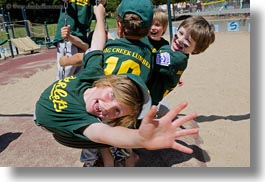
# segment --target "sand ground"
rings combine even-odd
[[[176,87],[169,95],[171,107],[183,101],[189,101],[189,106],[184,110],[183,114],[187,114],[195,111],[199,114],[196,121],[200,128],[200,136],[204,142],[199,146],[202,150],[206,151],[210,158],[204,163],[209,167],[250,167],[250,36],[249,32],[216,32],[216,42],[204,53],[199,55],[191,55],[188,67],[183,76],[184,85],[181,87]],[[0,76],[2,80],[0,87],[0,98],[1,102],[0,109],[0,166],[22,167],[25,166],[61,166],[65,167],[69,166],[74,167],[83,166],[79,161],[80,151],[75,149],[67,148],[55,142],[51,136],[34,125],[32,121],[32,117],[35,103],[42,91],[55,80],[56,70],[55,59],[50,59],[45,63],[46,67],[42,66],[34,73],[28,74],[28,76],[9,74],[7,70],[3,70],[4,61],[0,61]],[[9,77],[7,82],[2,81],[4,77]],[[26,64],[25,66],[30,67],[30,64]],[[7,61],[17,61],[15,60],[4,60]],[[45,64],[41,61],[40,65]]]

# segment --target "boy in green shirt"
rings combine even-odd
[[[126,74],[126,76],[113,75],[102,78],[103,73],[102,64],[103,52],[98,50],[103,50],[105,40],[104,23],[102,16],[102,6],[95,8],[95,13],[97,20],[95,35],[98,39],[92,39],[90,57],[83,60],[84,71],[80,73],[55,82],[42,93],[40,98],[36,104],[36,110],[35,115],[37,124],[45,128],[49,131],[53,133],[55,139],[66,146],[78,148],[90,148],[105,147],[109,145],[124,148],[141,148],[156,149],[166,147],[173,148],[190,154],[192,150],[175,142],[176,137],[197,133],[198,129],[190,129],[177,132],[174,129],[187,121],[194,118],[197,114],[193,114],[173,122],[171,121],[180,111],[186,107],[187,103],[183,103],[163,118],[159,120],[153,119],[155,115],[156,110],[155,106],[146,114],[151,102],[146,86],[139,76],[131,74]],[[134,127],[137,118],[142,118],[146,115],[139,129],[127,129],[124,127]],[[167,137],[167,142],[161,142]]]
[[[66,67],[60,66],[59,61],[61,56],[71,56],[79,52],[83,52],[87,49],[80,49],[80,44],[88,43],[88,32],[90,32],[90,28],[93,17],[93,6],[99,1],[105,6],[107,0],[79,0],[80,1],[72,0],[62,0],[63,4],[63,8],[61,9],[55,36],[53,43],[57,49],[57,66],[58,72],[56,78],[57,80],[77,73],[83,70],[81,66],[75,66],[70,65]],[[67,26],[71,27],[71,34],[79,38],[82,41],[72,42],[64,39],[61,34],[61,28]]]
[[[152,74],[151,79],[147,83],[152,99],[152,103],[156,105],[171,91],[176,87],[179,82],[181,76],[185,70],[188,64],[189,55],[192,54],[192,55],[199,54],[203,52],[215,41],[215,37],[214,26],[201,16],[193,16],[184,20],[179,26],[176,33],[173,38],[171,45],[163,45],[156,53],[155,65]]]

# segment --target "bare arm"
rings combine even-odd
[[[89,45],[81,40],[79,37],[75,36],[70,33],[71,28],[68,24],[68,26],[65,26],[61,28],[61,36],[62,38],[67,40],[69,41],[76,46],[84,51],[86,51],[89,47]]]
[[[94,13],[96,17],[97,22],[96,23],[96,24],[92,38],[91,45],[91,51],[96,50],[103,50],[105,46],[107,36],[105,30],[105,22],[104,24],[105,16],[105,9],[103,5],[101,4],[97,5],[99,6],[94,6]]]
[[[112,127],[102,123],[93,124],[86,128],[83,134],[91,140],[95,142],[107,144],[118,147],[123,148],[145,148],[151,150],[167,148],[170,148],[181,151],[185,153],[192,153],[193,150],[185,146],[180,144],[175,141],[178,137],[186,136],[199,133],[197,128],[189,129],[175,130],[180,126],[186,122],[191,120],[195,118],[197,114],[192,114],[172,121],[178,113],[186,107],[188,103],[184,103],[180,104],[177,108],[173,109],[160,119],[154,119],[156,112],[156,106],[153,106],[149,113],[145,117],[142,121],[141,125],[139,129],[130,129],[123,127]]]
[[[94,13],[96,17],[97,21],[94,31],[91,43],[91,47],[90,49],[91,51],[96,50],[103,50],[104,46],[105,48],[106,36],[104,20],[105,14],[105,9],[102,4],[97,5],[99,6],[94,6]],[[63,66],[67,66],[71,65],[78,66],[82,64],[83,54],[84,53],[77,53],[70,57],[64,56],[63,55],[60,59],[60,65]],[[66,35],[67,33],[63,34]]]
[[[75,66],[79,66],[82,65],[83,54],[85,53],[77,53],[69,57],[67,56],[61,56],[60,59],[60,64],[62,67],[71,65]]]

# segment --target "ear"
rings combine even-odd
[[[121,39],[123,37],[123,33],[124,33],[121,22],[117,22],[117,34]]]

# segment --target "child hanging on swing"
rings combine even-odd
[[[163,117],[159,119],[154,119],[156,112],[156,106],[150,107],[151,99],[147,87],[140,77],[132,74],[115,75],[105,76],[102,67],[102,60],[103,54],[101,50],[103,49],[105,40],[105,30],[101,31],[104,26],[104,21],[100,18],[104,10],[101,6],[95,7],[95,14],[97,18],[97,22],[95,34],[96,40],[92,39],[90,58],[83,61],[84,69],[81,73],[56,81],[43,92],[36,104],[35,117],[35,123],[51,132],[56,140],[67,146],[81,148],[91,146],[92,148],[99,147],[114,146],[122,148],[146,148],[152,150],[166,148],[172,148],[187,153],[193,153],[191,149],[174,141],[179,137],[198,133],[198,129],[190,129],[176,130],[177,127],[194,118],[197,114],[193,114],[174,120],[176,115],[187,106],[186,102],[181,104]],[[143,117],[141,125],[138,129],[128,129],[135,124],[138,117]]]

